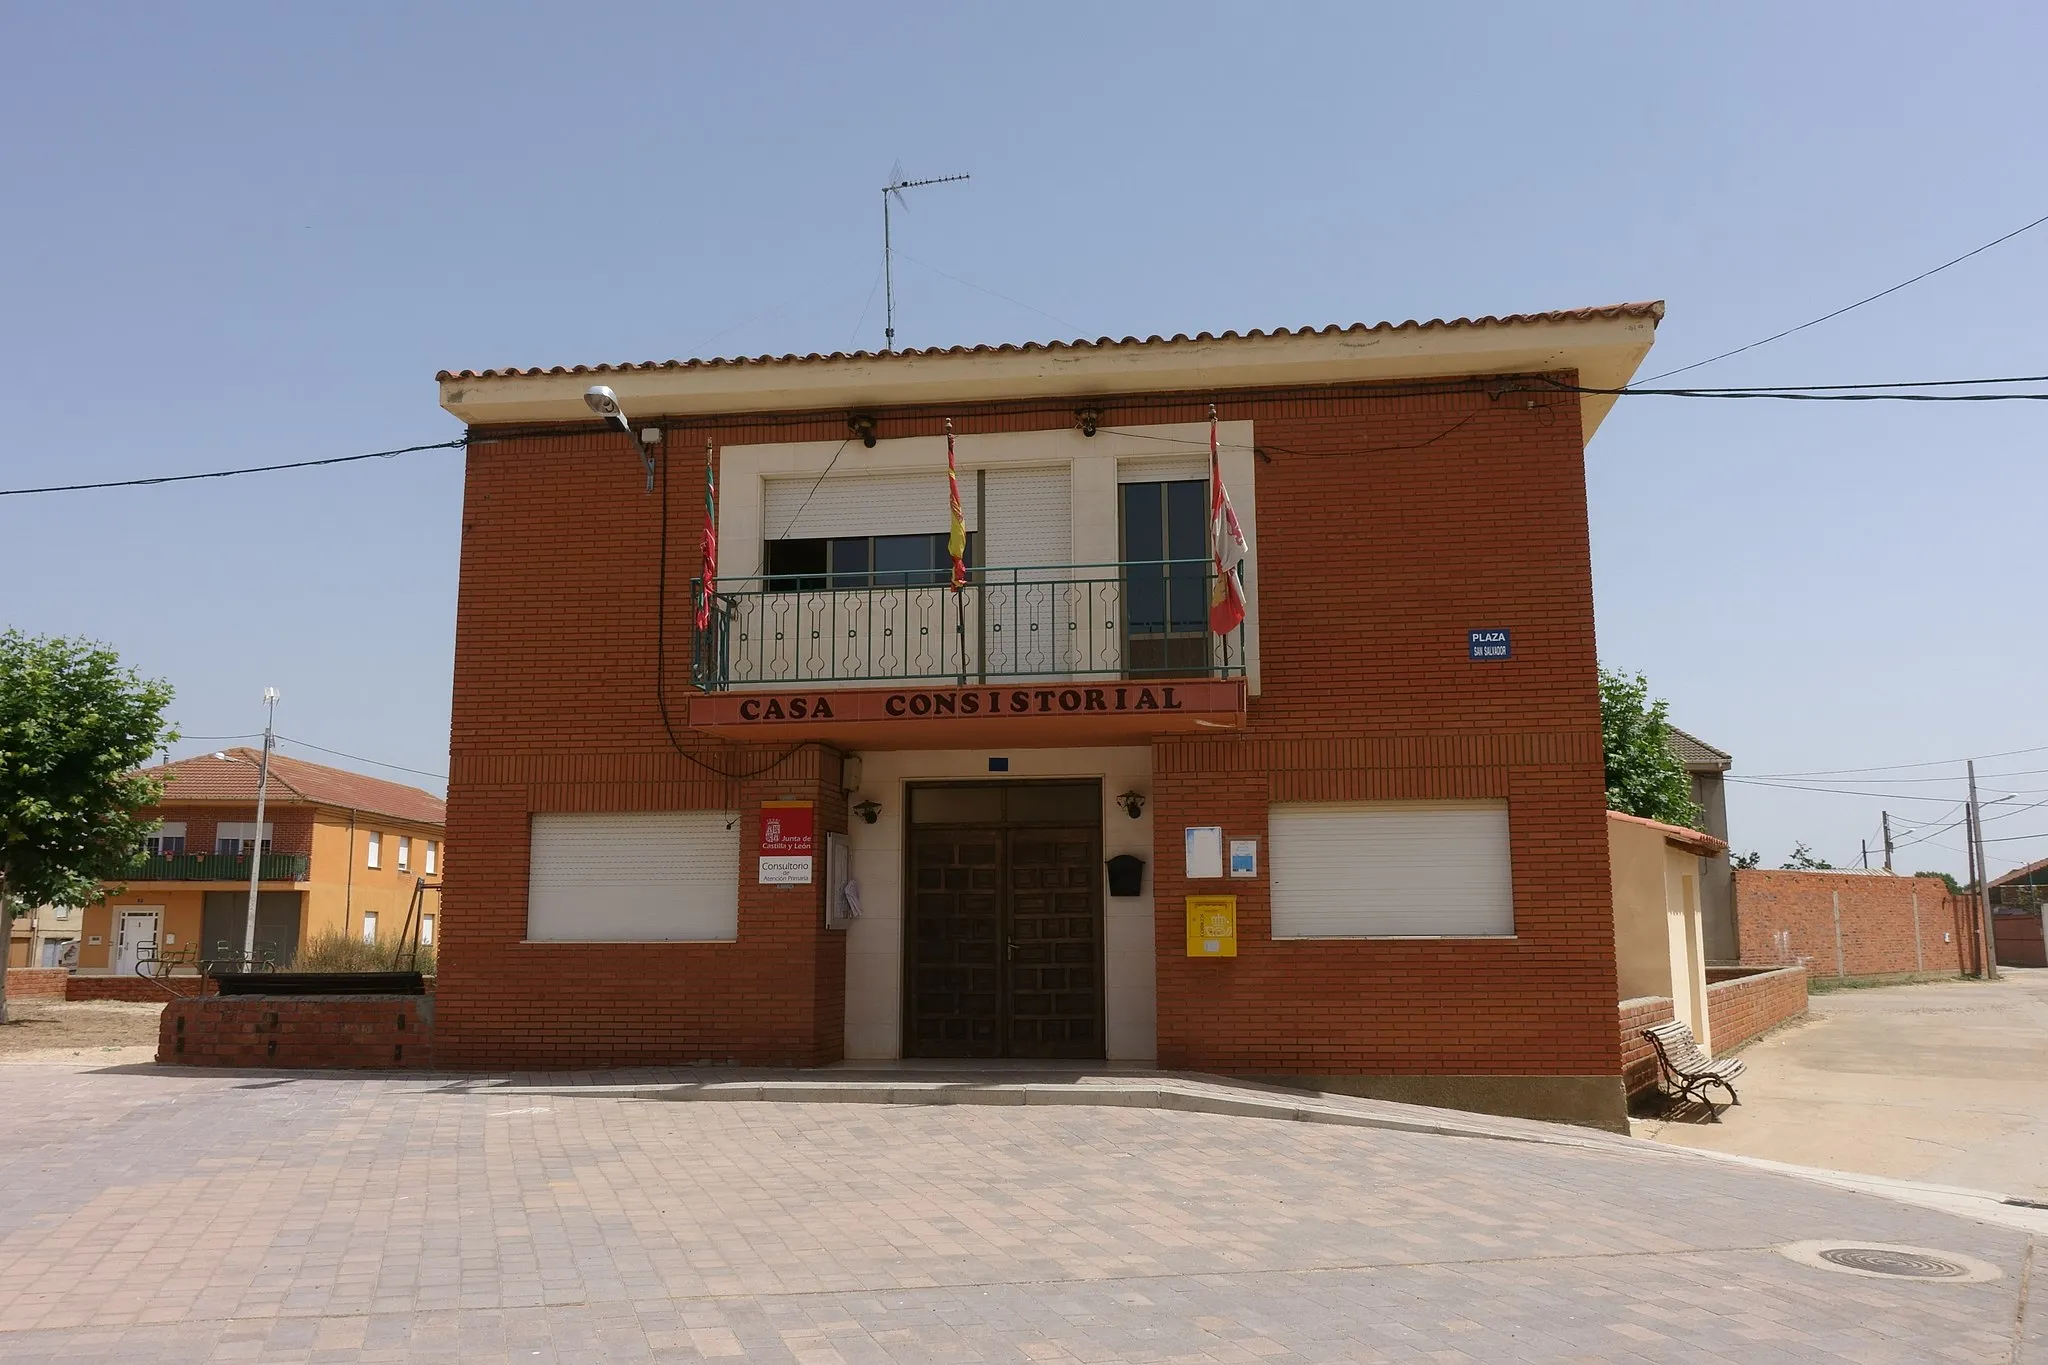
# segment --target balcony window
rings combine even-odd
[[[221,822],[216,828],[215,853],[242,857],[251,852],[257,843],[257,828],[254,822]],[[272,852],[273,823],[265,821],[261,831],[261,850],[266,853]]]
[[[1130,673],[1135,676],[1199,673],[1209,669],[1207,504],[1207,481],[1182,480],[1167,482],[1137,482],[1120,485],[1121,529],[1126,585],[1126,645]]]
[[[152,855],[177,855],[185,852],[186,826],[184,822],[164,821],[157,832],[145,838],[146,851]]]
[[[950,583],[951,568],[947,532],[924,534],[776,540],[765,545],[768,592],[858,591],[864,589],[942,585]],[[977,563],[977,535],[969,531],[964,560],[970,567]]]

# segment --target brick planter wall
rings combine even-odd
[[[52,999],[61,1000],[66,998],[66,981],[69,976],[68,970],[63,968],[8,968],[6,975],[6,995],[9,1000]]]
[[[161,1004],[182,997],[215,994],[213,979],[196,976],[173,976],[162,982],[130,975],[71,975],[65,984],[63,998],[71,1002],[92,1001],[122,1001]]]
[[[1619,1010],[1620,1044],[1625,1089],[1630,1099],[1657,1086],[1659,1079],[1659,1068],[1652,1046],[1642,1035],[1644,1029],[1674,1019],[1673,1001],[1664,997],[1641,997],[1620,1002]]]
[[[432,996],[327,996],[323,997],[219,997],[171,1001],[162,1013],[157,1061],[166,1064],[295,1068],[412,1069],[432,1066]]]
[[[1715,1053],[1720,1055],[1788,1020],[1804,1015],[1807,1009],[1807,971],[1795,966],[1772,970],[1758,970],[1709,984],[1707,992],[1708,1021]]]

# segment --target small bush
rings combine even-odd
[[[312,972],[387,972],[395,970],[415,970],[431,975],[435,970],[435,948],[431,945],[421,946],[416,965],[408,948],[402,951],[396,943],[385,941],[366,943],[358,936],[340,932],[329,932],[311,939],[300,947],[290,970]]]

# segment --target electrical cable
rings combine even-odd
[[[1912,801],[1921,801],[1952,805],[1952,798],[1928,797],[1828,788],[1801,786],[1736,777],[1731,775],[1724,779],[1730,782],[1788,790],[1819,793],[1853,795],[1875,800]]]
[[[808,490],[804,499],[785,527],[778,540],[786,540],[822,484],[832,471],[841,455],[853,438],[849,436],[841,442],[824,469]]]
[[[1855,302],[1798,325],[1758,340],[1697,362],[1653,376],[1644,382],[1650,383],[1711,364],[1754,349],[1815,326],[1906,288],[2048,222],[2047,214],[1940,265]]]
[[[673,749],[685,759],[712,774],[732,782],[758,777],[779,766],[799,751],[807,741],[799,741],[762,766],[743,773],[727,771],[713,764],[682,744],[675,730],[666,691],[666,606],[669,529],[669,500],[668,479],[670,442],[663,442],[661,457],[656,639],[655,686],[658,710],[664,731]]]
[[[371,765],[444,781],[448,780],[447,775],[385,762],[345,752],[279,734],[275,736],[278,741]]]
[[[471,437],[466,436],[453,440],[353,455],[206,472],[79,484],[7,489],[0,489],[0,497],[145,486],[232,477],[241,475],[345,464],[374,459],[387,459],[406,454],[435,450],[460,448],[470,444]]]
[[[2048,745],[1945,759],[1836,770],[1812,770],[1796,772],[1745,774],[1745,778],[1752,780],[1763,778],[1840,777],[1861,773],[1887,772],[1964,763],[1975,760],[1984,760],[2035,753],[2048,752]]]
[[[909,262],[955,283],[1029,311],[1076,332],[1085,330],[1072,322],[1022,301],[957,276],[910,256],[899,248],[894,248],[893,253],[895,257]]]
[[[1814,391],[1787,388],[1779,389],[1764,388],[1715,390],[1672,388],[1596,388],[1570,384],[1539,375],[1532,378],[1552,389],[1584,395],[1621,397],[1652,396],[1715,399],[1762,399],[1816,402],[1906,402],[1929,403],[1970,402],[2048,401],[2048,393],[1992,393],[1962,394]],[[1966,384],[1972,381],[1944,381],[1952,383]]]

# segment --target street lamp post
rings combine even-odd
[[[251,864],[244,940],[243,971],[253,971],[255,966],[255,948],[264,822],[266,807],[269,760],[274,742],[274,715],[279,696],[277,689],[266,687],[263,697],[267,712],[259,774],[254,835],[250,857]]]

